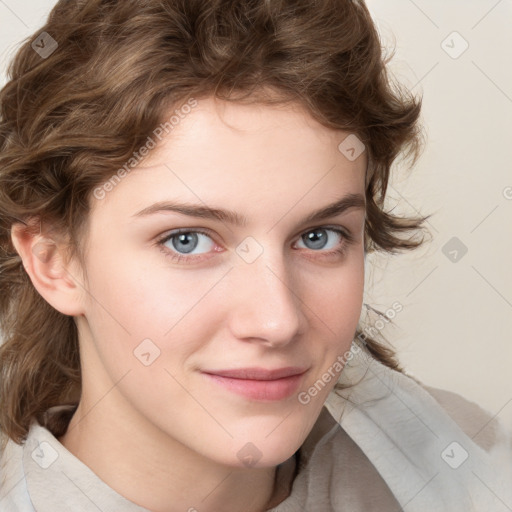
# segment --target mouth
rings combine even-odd
[[[229,391],[247,398],[260,401],[276,401],[285,399],[294,393],[299,387],[304,375],[308,370],[304,368],[294,367],[289,367],[280,369],[270,370],[259,368],[246,368],[230,370],[215,370],[202,372],[210,381],[220,386]]]

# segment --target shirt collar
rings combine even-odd
[[[39,512],[52,512],[68,508],[88,512],[120,512],[150,512],[149,510],[128,500],[106,484],[85,464],[62,445],[49,429],[33,420],[23,450],[23,466],[29,494],[35,509]],[[312,451],[317,441],[336,424],[329,412],[324,408],[314,427],[299,450],[298,458],[301,467],[295,468],[295,454],[277,467],[276,478],[276,486],[282,486],[288,479],[291,471],[295,471],[295,475],[306,468]],[[293,487],[289,496],[272,510],[279,510],[281,505],[299,501],[304,493],[296,486],[294,478]],[[76,404],[51,407],[45,414],[45,418],[49,418],[54,414],[76,408]]]
[[[85,512],[120,512],[151,512],[146,509],[131,502],[105,484],[93,471],[70,452],[58,441],[50,431],[36,422],[33,422],[23,447],[23,466],[29,494],[35,509],[39,512],[54,512],[58,510],[79,510]],[[47,413],[54,412],[52,407]]]

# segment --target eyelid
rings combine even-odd
[[[351,237],[351,233],[349,229],[343,226],[339,225],[332,225],[320,224],[318,225],[314,225],[303,230],[301,230],[298,236],[300,236],[305,233],[319,229],[323,229],[337,231],[341,232],[342,234],[348,236],[346,237]]]
[[[216,245],[221,245],[216,242],[215,237],[209,229],[205,228],[177,228],[166,233],[161,236],[157,237],[156,243],[161,244],[165,243],[172,238],[181,234],[188,233],[197,233],[202,234],[210,238]]]

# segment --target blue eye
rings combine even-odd
[[[179,254],[190,254],[198,248],[200,249],[200,253],[209,252],[214,244],[213,240],[205,233],[198,231],[188,231],[183,230],[172,233],[159,242],[164,246],[167,247],[167,242],[171,242],[172,250],[177,252]]]
[[[157,242],[164,255],[177,262],[189,263],[198,262],[209,258],[208,253],[219,250],[209,234],[200,230],[184,229],[173,231]],[[317,253],[319,257],[339,257],[344,255],[350,243],[354,242],[354,238],[350,233],[338,228],[328,226],[309,229],[300,236],[298,243],[302,242],[310,252]],[[333,232],[337,236],[332,236]]]
[[[303,241],[307,248],[315,250],[326,249],[331,249],[337,246],[339,242],[336,241],[336,238],[341,239],[343,238],[343,233],[339,230],[332,229],[326,228],[317,228],[307,232],[301,236],[301,240]],[[329,240],[329,238],[334,238],[334,247],[331,242],[331,247],[327,247]],[[329,237],[328,232],[332,233],[336,233],[337,237]]]

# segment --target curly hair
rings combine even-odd
[[[365,250],[393,253],[418,247],[424,242],[424,217],[399,217],[384,208],[391,167],[400,154],[416,161],[421,151],[423,133],[419,121],[421,102],[392,79],[386,66],[391,58],[384,53],[376,27],[363,0],[60,0],[50,13],[45,25],[22,44],[8,67],[8,81],[0,92],[0,323],[4,341],[0,348],[0,432],[18,443],[24,442],[33,418],[41,422],[48,407],[76,402],[80,395],[81,379],[78,332],[74,317],[57,312],[36,291],[11,240],[12,226],[21,222],[27,230],[37,230],[46,222],[65,237],[72,255],[83,261],[82,244],[93,191],[129,160],[171,111],[191,98],[216,97],[228,101],[267,104],[299,103],[321,125],[355,134],[367,147]],[[401,371],[392,348],[367,335],[358,327],[356,333],[372,356],[392,368]],[[36,52],[35,41],[51,42],[52,54]],[[64,433],[64,424],[53,428]]]

